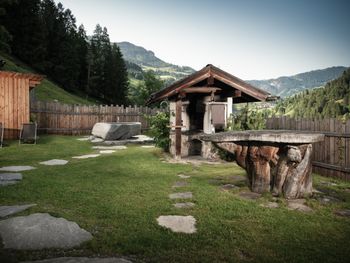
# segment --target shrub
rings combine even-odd
[[[170,142],[169,135],[170,130],[169,125],[170,116],[168,112],[167,113],[163,112],[159,112],[154,116],[149,116],[148,119],[150,122],[150,128],[149,135],[153,137],[154,137],[155,142],[156,146],[160,147],[161,148],[165,151],[169,151],[169,146]]]

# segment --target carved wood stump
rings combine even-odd
[[[291,199],[304,197],[312,194],[311,160],[312,144],[276,144],[272,143],[247,141],[249,142],[217,142],[216,145],[220,148],[234,154],[238,164],[247,171],[250,187],[253,192],[261,193],[270,191],[275,195],[282,195],[286,198]]]

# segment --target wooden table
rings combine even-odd
[[[296,131],[276,130],[265,130],[261,131],[240,131],[224,132],[215,134],[201,135],[200,139],[204,141],[211,141],[218,147],[235,155],[236,162],[247,171],[250,187],[253,192],[261,193],[270,191],[275,195],[282,195],[289,199],[299,198],[307,196],[312,193],[312,178],[311,174],[312,168],[311,162],[312,148],[312,143],[320,142],[324,140],[324,134],[308,133]]]

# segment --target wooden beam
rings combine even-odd
[[[175,120],[175,156],[177,157],[181,157],[181,128],[182,122],[181,118],[182,112],[182,103],[181,99],[177,99],[176,103]]]
[[[242,97],[242,91],[240,90],[236,90],[235,89],[233,98]]]
[[[181,92],[190,93],[210,93],[219,91],[223,90],[221,88],[213,87],[192,87],[188,88],[185,88],[181,90]]]
[[[207,85],[210,86],[214,84],[214,77],[211,75],[210,75],[207,80]]]

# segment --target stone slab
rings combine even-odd
[[[19,181],[0,181],[0,186],[4,186],[17,184]]]
[[[159,225],[167,228],[173,231],[173,232],[182,233],[186,233],[190,234],[196,232],[196,226],[195,228],[196,221],[194,217],[192,216],[185,216],[170,215],[166,216],[161,216],[157,218],[157,221]]]
[[[26,261],[21,263],[132,263],[132,261],[126,260],[127,259],[112,257],[114,258],[96,258],[78,257],[62,257],[58,258],[54,258],[36,261]]]
[[[155,146],[153,145],[143,145],[140,147],[145,148],[155,148]]]
[[[127,149],[127,147],[123,145],[119,145],[115,146],[93,146],[92,149],[105,150],[120,150]]]
[[[86,137],[79,138],[76,140],[81,141],[89,141],[90,140],[90,136],[88,136]]]
[[[65,165],[69,162],[68,161],[59,159],[53,159],[51,160],[40,162],[40,164],[45,165],[51,166],[60,165]]]
[[[261,197],[261,194],[248,191],[245,191],[241,192],[238,194],[239,196],[240,197],[247,200],[255,200]]]
[[[183,203],[176,203],[173,205],[177,208],[191,208],[195,206],[195,204],[191,202],[187,202]]]
[[[27,209],[31,207],[36,206],[36,204],[27,204],[29,205],[24,205],[6,206],[0,206],[0,217],[5,217],[14,214],[18,213]]]
[[[280,143],[303,144],[308,144],[323,141],[324,139],[324,134],[310,133],[300,131],[284,130],[250,130],[246,131],[236,131],[222,132],[214,134],[202,135],[200,137],[201,140],[215,142],[227,142],[248,141],[269,142]]]
[[[37,213],[27,216],[16,217],[0,221],[0,233],[3,242],[4,248],[30,250],[34,250],[50,248],[71,248],[77,246],[86,241],[92,239],[92,235],[84,229],[82,229],[74,222],[69,221],[63,218],[56,218],[46,213]]]
[[[2,167],[1,166],[0,171],[17,172],[25,171],[30,170],[36,169],[35,167],[29,166],[5,166],[7,167]]]
[[[287,205],[287,209],[290,210],[295,210],[307,213],[314,211],[311,208],[306,205],[305,204],[306,200],[304,199],[296,199],[292,200],[288,200]]]
[[[188,183],[184,181],[177,181],[179,182],[175,182],[175,184],[171,187],[175,188],[179,188],[188,186]]]
[[[224,191],[228,191],[236,189],[238,189],[240,188],[233,184],[225,184],[220,186],[220,190]]]
[[[177,193],[169,194],[169,198],[172,199],[190,199],[194,196],[192,196],[192,192],[183,192],[181,193]]]
[[[104,123],[100,122],[95,124],[92,130],[92,135],[96,137],[101,138],[104,140],[120,140],[127,139],[133,136],[141,134],[141,123],[139,122],[122,122],[108,123]]]
[[[103,144],[108,145],[117,145],[134,144],[145,144],[154,143],[154,138],[149,137],[145,135],[135,135],[137,136],[132,136],[131,138],[124,140],[117,140],[109,141],[107,140],[103,142]]]
[[[100,143],[105,141],[101,138],[90,138],[90,141],[93,143]]]
[[[116,152],[116,150],[100,150],[99,153],[102,154],[111,154]]]
[[[278,208],[279,206],[279,204],[275,202],[267,202],[269,203],[261,204],[259,205],[266,208]]]
[[[343,210],[338,210],[334,213],[337,215],[345,217],[350,217],[350,209],[345,209]]]
[[[75,156],[71,158],[78,159],[84,159],[91,158],[95,158],[101,155],[102,154],[86,154],[88,155]]]
[[[332,196],[323,196],[318,198],[317,198],[320,203],[324,205],[335,203],[343,202],[341,200]]]
[[[177,176],[183,179],[187,179],[191,177],[189,175],[179,174]]]
[[[15,181],[22,180],[23,177],[21,173],[1,173],[0,176],[0,181]]]

